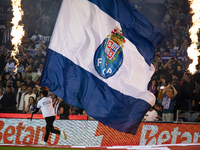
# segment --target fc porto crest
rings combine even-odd
[[[95,53],[94,60],[94,65],[96,70],[100,76],[106,79],[112,76],[117,72],[119,68],[122,64],[123,60],[123,43],[125,43],[126,42],[124,37],[122,33],[123,32],[118,29],[114,29],[111,33],[111,35],[109,35],[105,38],[103,42],[97,49]]]

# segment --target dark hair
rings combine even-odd
[[[172,82],[172,84],[178,85],[179,84],[179,80],[177,79],[173,79]]]
[[[165,74],[161,74],[160,77],[160,78],[165,79],[166,79],[166,75]]]
[[[161,103],[156,103],[155,105],[159,107],[163,107]]]
[[[30,101],[30,98],[33,98],[34,101],[36,99],[32,96],[30,96],[29,99]]]
[[[34,88],[30,85],[28,85],[27,88],[31,87],[32,89]]]
[[[0,89],[4,90],[3,89],[3,87],[0,87]]]
[[[57,99],[57,95],[53,94],[51,97],[54,95],[56,97],[53,97]]]
[[[189,77],[191,79],[192,78],[192,74],[188,72],[186,72],[185,75]]]
[[[44,97],[47,97],[48,95],[48,91],[46,90],[42,90],[41,93]]]
[[[16,83],[18,81],[23,82],[20,80],[16,80]]]
[[[19,80],[23,81],[22,80],[22,73],[20,72],[19,71],[16,75],[16,79]],[[17,74],[21,75],[20,76],[20,79],[17,79]]]
[[[171,74],[175,76],[178,77],[178,73],[177,72],[174,72]]]
[[[6,87],[8,87],[11,91],[11,86],[10,85],[6,85]]]
[[[163,51],[165,52],[169,52],[170,54],[170,50],[167,48]]]
[[[26,86],[26,87],[28,86],[24,83],[23,82],[22,86]]]
[[[41,59],[44,58],[44,59],[47,58],[43,55],[42,54]]]

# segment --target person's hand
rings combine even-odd
[[[160,91],[160,87],[158,85],[157,90],[158,91]]]
[[[36,65],[38,63],[38,59],[37,61],[36,59],[34,65]]]
[[[178,61],[177,57],[174,57],[174,60],[177,61]]]
[[[174,60],[174,58],[172,56],[169,60],[169,62],[175,61]]]
[[[28,68],[26,68],[25,71],[26,74],[28,72]]]
[[[30,112],[31,116],[30,120],[32,121],[33,113],[33,111]]]
[[[195,101],[193,99],[192,104],[193,108],[195,105]]]
[[[170,82],[167,86],[167,88],[171,87],[171,86]]]

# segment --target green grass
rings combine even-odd
[[[61,150],[65,149],[70,150],[87,150],[85,149],[75,149],[61,148],[45,148],[31,147],[5,147],[7,146],[3,147],[5,146],[0,146],[0,150]]]

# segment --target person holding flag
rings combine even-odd
[[[46,90],[42,90],[41,93],[41,98],[38,102],[37,104],[37,108],[35,109],[36,110],[31,112],[31,119],[32,121],[33,114],[37,113],[40,109],[41,109],[44,119],[45,117],[46,125],[46,133],[44,139],[44,141],[42,140],[38,142],[42,145],[47,145],[47,141],[50,133],[51,131],[51,133],[60,134],[66,141],[67,137],[64,130],[60,131],[56,129],[54,129],[53,124],[53,123],[55,119],[55,115],[56,115],[54,111],[54,109],[52,105],[52,99],[50,97],[46,97],[48,96],[48,91]]]

